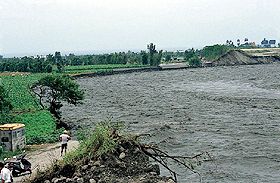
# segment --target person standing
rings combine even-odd
[[[0,162],[0,166],[1,174],[0,173],[1,179],[1,183],[11,183],[13,182],[12,178],[12,174],[10,170],[9,169],[5,167],[3,162]]]
[[[61,133],[59,140],[60,138],[61,144],[61,156],[63,155],[63,151],[64,149],[64,154],[66,154],[67,149],[67,145],[68,141],[72,138],[68,135],[68,133],[65,129],[62,135]]]

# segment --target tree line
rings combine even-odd
[[[157,66],[163,61],[167,62],[172,62],[178,60],[182,62],[186,62],[192,67],[197,67],[201,66],[201,59],[204,58],[209,61],[216,59],[230,50],[235,48],[227,45],[219,45],[207,46],[200,50],[190,49],[183,51],[170,52],[157,51],[156,47],[153,43],[147,44],[147,51],[135,52],[131,52],[133,51],[115,53],[94,55],[77,55],[71,54],[62,56],[60,52],[56,52],[53,54],[49,54],[45,56],[27,57],[28,56],[22,57],[6,58],[0,57],[0,72],[6,71],[15,72],[24,72],[41,73],[46,72],[50,73],[55,70],[59,72],[63,72],[65,66],[93,65],[97,65],[116,64],[133,64],[142,65]]]
[[[101,65],[112,64],[131,64],[144,65],[157,66],[160,64],[162,57],[162,51],[157,51],[154,44],[152,43],[148,45],[148,51],[134,52],[131,51],[125,52],[95,55],[77,55],[71,54],[62,56],[60,52],[56,52],[53,54],[49,54],[45,56],[29,56],[31,57],[26,56],[22,57],[6,58],[0,57],[0,72],[6,71],[13,72],[22,72],[43,73],[45,72],[50,73],[54,70],[57,70],[59,72],[63,72],[65,66],[92,65],[96,65],[103,64]]]

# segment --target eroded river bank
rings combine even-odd
[[[63,106],[63,115],[70,124],[93,127],[95,123],[113,117],[113,121],[123,121],[129,131],[140,133],[148,133],[152,135],[150,141],[158,144],[172,154],[189,155],[206,151],[214,157],[214,162],[207,162],[198,168],[204,182],[279,182],[280,178],[279,170],[280,152],[279,130],[280,114],[280,64],[272,64],[268,65],[262,65],[203,68],[182,70],[136,73],[89,78],[76,79],[86,93],[84,104],[76,107]],[[190,173],[181,172],[180,182],[199,182],[198,176]]]

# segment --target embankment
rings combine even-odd
[[[161,67],[157,67],[156,66],[154,67],[135,68],[128,68],[116,69],[108,70],[101,72],[84,73],[74,74],[70,75],[74,78],[87,77],[104,76],[109,75],[122,74],[129,73],[140,72],[144,72],[157,71],[161,70]]]
[[[232,50],[222,56],[218,59],[212,62],[212,66],[224,66],[243,65],[264,64],[267,64],[276,62],[280,62],[280,57],[276,56],[254,56],[250,55],[243,51],[239,50]]]

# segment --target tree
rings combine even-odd
[[[47,107],[50,112],[57,120],[57,128],[66,127],[67,127],[67,125],[61,121],[61,114],[60,110],[62,106],[63,106],[62,101],[66,101],[67,103],[75,105],[79,104],[84,97],[84,93],[83,91],[79,89],[79,85],[72,79],[68,76],[46,76],[41,79],[31,87],[32,91],[39,97],[39,101],[41,106],[43,109]]]
[[[172,58],[173,57],[169,54],[165,56],[165,61],[167,61],[167,62],[171,61]]]
[[[0,86],[0,119],[1,119],[0,123],[10,122],[11,118],[12,120],[12,115],[11,117],[10,112],[13,108],[12,104],[10,102],[7,98],[8,98],[8,96],[3,86],[1,84]]]
[[[190,66],[193,67],[200,67],[201,66],[201,62],[200,58],[196,55],[194,56],[188,60]]]
[[[147,49],[149,50],[149,61],[151,66],[158,66],[160,64],[162,56],[162,50],[158,52],[156,50],[156,46],[152,43],[151,43],[147,45]]]
[[[60,52],[55,52],[55,54],[54,59],[57,66],[58,72],[61,72],[59,73],[63,72],[64,69],[64,65],[62,57]]]
[[[204,47],[200,52],[201,56],[206,58],[208,60],[213,60],[217,59],[221,56],[225,54],[229,51],[234,48],[233,46],[221,45],[220,45],[216,44],[218,45],[208,46]]]
[[[193,48],[189,50],[185,50],[184,55],[186,61],[190,61],[188,60],[196,55],[194,49]]]

